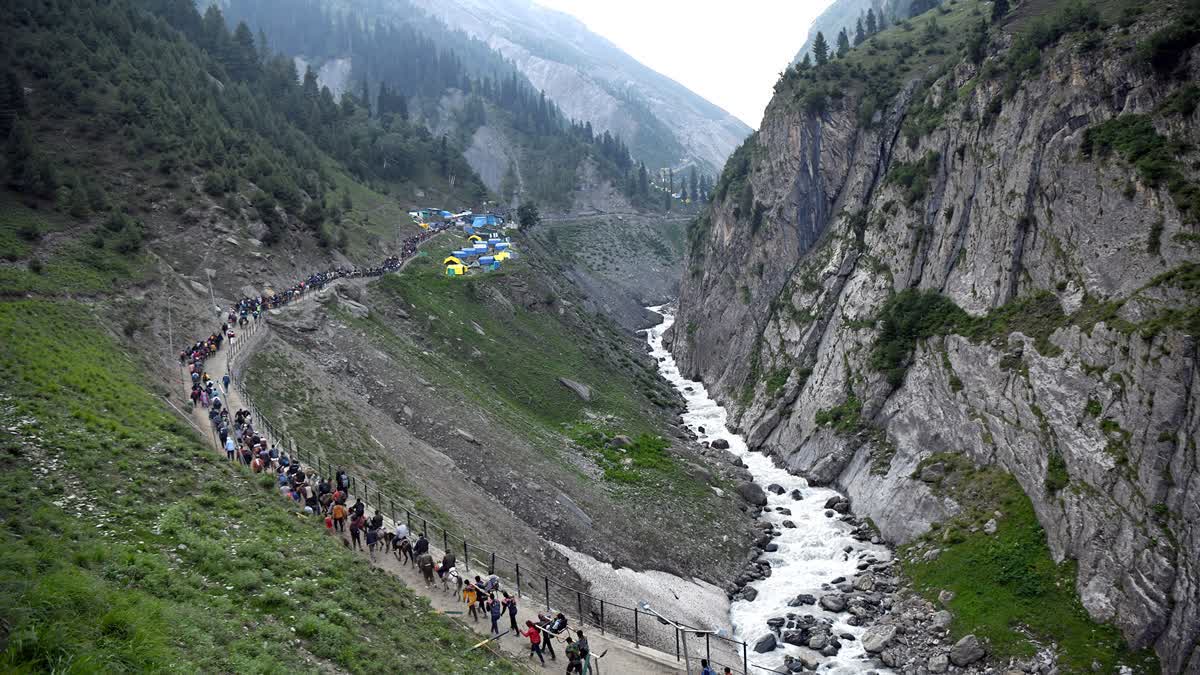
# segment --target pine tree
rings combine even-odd
[[[864,28],[862,19],[860,17],[856,23],[854,41],[854,45],[857,46],[861,45],[866,39],[866,34]]]
[[[850,42],[846,30],[843,28],[839,33],[837,39],[837,54],[838,58],[844,58],[848,53],[850,49]]]
[[[812,68],[812,59],[810,54],[806,53],[798,66],[801,71],[808,70]]]
[[[829,46],[823,33],[819,31],[814,40],[812,51],[814,57],[817,65],[823,65],[828,62],[829,54]]]
[[[693,165],[690,170],[689,183],[689,193],[692,197],[693,201],[698,201],[698,180],[696,167]]]
[[[993,23],[999,22],[1008,13],[1010,8],[1008,0],[994,0],[992,11],[992,19]]]
[[[255,45],[254,37],[249,28],[244,22],[239,22],[236,28],[231,42],[228,47],[229,53],[226,62],[231,76],[242,81],[252,81],[257,78],[259,69],[259,57]]]
[[[14,71],[6,69],[0,77],[0,139],[7,139],[18,119],[24,116],[27,110],[23,86]]]
[[[873,35],[878,31],[878,27],[875,14],[873,9],[869,8],[867,13],[866,24],[866,31],[868,36]]]

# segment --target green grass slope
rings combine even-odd
[[[427,603],[326,536],[318,523],[299,519],[267,484],[227,465],[180,419],[143,387],[144,374],[124,356],[87,307],[76,303],[26,300],[0,304],[0,487],[7,496],[0,511],[0,669],[6,672],[307,672],[339,670],[358,672],[513,672],[511,664],[466,650],[473,641],[469,632],[432,613]]]
[[[914,473],[915,477],[928,464],[939,462],[946,466],[946,476],[931,487],[936,491],[969,506],[963,513],[900,550],[904,571],[916,589],[935,602],[941,590],[951,590],[955,597],[946,605],[954,614],[950,637],[955,640],[969,633],[986,640],[991,654],[1002,657],[1032,657],[1040,645],[1055,643],[1059,667],[1066,672],[1117,672],[1122,666],[1137,674],[1162,672],[1152,651],[1130,652],[1115,626],[1098,624],[1089,618],[1076,593],[1076,571],[1073,562],[1054,563],[1030,501],[1012,476],[994,467],[976,468],[958,454],[945,453],[927,458]],[[994,536],[981,531],[985,523],[993,518],[998,525]],[[940,552],[935,559],[925,560],[924,553],[936,547]]]

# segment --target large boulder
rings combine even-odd
[[[711,443],[711,447],[715,449],[722,450],[726,450],[730,448],[728,440],[721,438],[716,438]]]
[[[753,647],[753,651],[756,653],[766,653],[774,650],[777,645],[776,636],[772,633],[768,633],[756,641]]]
[[[950,660],[955,666],[964,667],[976,662],[983,658],[987,654],[980,640],[974,634],[969,634],[960,639],[951,649],[949,655]]]
[[[865,632],[862,638],[862,644],[865,650],[870,653],[879,653],[889,646],[896,633],[896,627],[893,625],[886,625],[880,624],[872,627]]]
[[[566,378],[559,377],[558,382],[570,390],[584,402],[591,402],[591,392],[588,386],[579,382]]]
[[[738,494],[748,503],[757,506],[765,506],[767,503],[767,498],[765,493],[760,486],[752,482],[744,482],[738,485],[737,490]]]
[[[845,597],[839,594],[827,594],[820,597],[820,606],[826,610],[832,612],[841,612],[845,610],[847,605]]]

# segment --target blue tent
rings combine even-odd
[[[476,228],[485,227],[497,227],[503,224],[503,220],[501,217],[494,214],[481,214],[474,216],[472,226]]]

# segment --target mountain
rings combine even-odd
[[[799,63],[807,53],[811,56],[814,42],[818,33],[822,33],[831,48],[835,48],[838,34],[844,29],[851,44],[855,42],[857,29],[861,21],[865,37],[875,31],[941,4],[941,0],[834,0],[814,21],[808,31],[805,42],[792,60],[792,64]],[[876,22],[872,29],[871,18]]]
[[[852,36],[856,21],[870,10],[879,16],[885,0],[834,0],[813,22],[809,29],[804,43],[793,59],[792,65],[802,60],[805,54],[811,54],[812,45],[818,32],[822,33],[831,44],[838,32],[844,29]]]
[[[994,4],[957,0],[892,27],[823,66],[790,68],[779,81],[762,126],[727,162],[711,208],[689,227],[690,249],[671,346],[685,374],[701,381],[721,400],[750,444],[816,483],[838,485],[901,552],[901,566],[916,591],[953,612],[950,640],[977,633],[995,659],[1016,662],[1048,643],[1064,670],[1200,672],[1200,505],[1197,501],[1200,361],[1200,185],[1197,181],[1200,7],[1195,1],[1084,3],[1043,0]],[[925,668],[898,652],[890,665],[905,673]]]
[[[416,0],[416,4],[452,26],[482,40],[514,63],[536,88],[542,91],[561,108],[567,117],[590,122],[598,130],[606,130],[625,138],[634,157],[653,168],[696,164],[704,173],[715,174],[732,150],[752,130],[736,118],[674,81],[646,67],[569,15],[538,6],[527,0]]]

